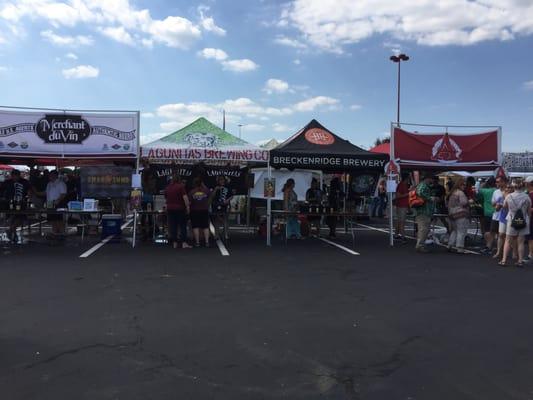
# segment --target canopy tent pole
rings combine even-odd
[[[267,197],[267,246],[271,246],[271,202],[272,198],[271,197]],[[272,174],[270,162],[270,158],[269,156],[267,165],[268,177],[269,181],[272,178]]]
[[[136,170],[136,174],[139,174],[140,164],[141,153],[140,142],[140,111],[136,111],[137,117],[137,151]]]
[[[393,203],[392,205],[393,199],[392,192],[388,190],[389,212],[389,246],[394,247],[393,220]],[[395,162],[394,157],[394,126],[392,122],[391,123],[390,148],[389,163]],[[388,181],[393,176],[386,171]]]

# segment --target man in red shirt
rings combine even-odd
[[[409,191],[410,181],[409,174],[405,173],[402,173],[400,182],[397,187],[396,192],[394,203],[396,207],[396,215],[397,215],[395,232],[396,232],[395,238],[400,241],[405,242],[406,241],[405,234],[405,225],[408,209],[409,211]]]
[[[177,248],[179,244],[177,234],[178,226],[180,230],[180,239],[182,248],[190,248],[187,242],[187,215],[190,211],[189,201],[185,187],[178,175],[173,174],[171,183],[165,188],[165,194],[167,213],[167,219],[169,234],[169,242],[172,242],[174,248]]]

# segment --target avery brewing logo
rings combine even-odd
[[[436,141],[432,149],[432,155],[431,159],[443,163],[453,163],[457,162],[461,160],[462,150],[456,142],[446,133],[442,138]]]
[[[46,143],[63,144],[81,144],[84,140],[88,138],[91,133],[91,128],[88,122],[79,115],[50,114],[39,120],[35,127],[37,135]]]

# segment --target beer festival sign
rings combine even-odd
[[[7,155],[13,157],[41,157],[86,158],[91,157],[106,158],[136,157],[138,144],[138,116],[136,112],[124,113],[59,112],[55,111],[32,112],[16,110],[0,110],[0,155]]]

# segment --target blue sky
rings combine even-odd
[[[237,135],[241,123],[243,138],[254,143],[271,138],[285,139],[315,117],[331,130],[359,145],[369,147],[377,137],[386,135],[396,115],[396,67],[388,58],[398,50],[407,53],[412,59],[402,66],[402,97],[401,120],[405,122],[470,125],[502,125],[504,151],[533,150],[533,2],[520,0],[359,0],[295,0],[291,1],[231,0],[202,1],[126,0],[0,0],[0,105],[62,108],[142,110],[141,141],[150,141],[182,127],[201,115],[221,125],[223,107],[227,113],[227,130]]]

